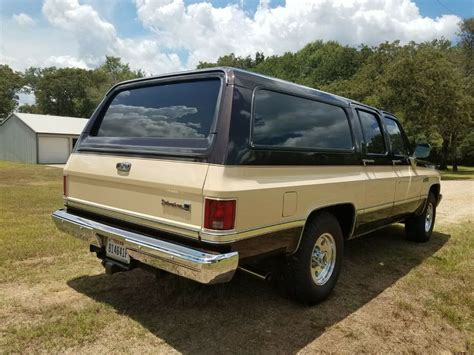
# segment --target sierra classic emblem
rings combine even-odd
[[[116,165],[116,169],[120,172],[129,172],[131,168],[131,163],[129,162],[118,162]]]
[[[173,207],[182,209],[189,212],[191,209],[191,204],[186,202],[181,203],[173,202],[169,201],[165,199],[162,199],[161,202],[162,205],[165,206]]]

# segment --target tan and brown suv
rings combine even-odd
[[[53,213],[53,219],[60,229],[79,237],[92,240],[90,248],[102,261],[108,273],[130,270],[137,267],[159,269],[208,284],[230,281],[238,268],[253,272],[258,261],[274,257],[281,261],[285,282],[291,295],[302,302],[313,303],[324,299],[334,287],[340,272],[345,240],[397,222],[405,222],[407,238],[420,242],[427,241],[432,233],[437,205],[440,200],[440,175],[432,168],[416,159],[429,155],[429,145],[419,145],[413,153],[399,122],[393,115],[338,96],[253,73],[230,68],[216,68],[123,82],[112,88],[91,118],[64,170],[65,208]]]

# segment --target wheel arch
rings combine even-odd
[[[308,215],[306,219],[304,227],[306,227],[306,224],[311,220],[319,213],[323,212],[327,212],[333,215],[339,222],[343,233],[344,239],[348,239],[353,233],[355,228],[356,218],[356,210],[354,204],[348,202],[343,203],[331,205],[319,207],[311,211]]]
[[[428,193],[428,194],[432,192],[435,196],[436,200],[439,201],[440,191],[441,187],[439,183],[434,183],[436,184],[431,185],[429,190]]]

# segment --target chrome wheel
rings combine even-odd
[[[334,270],[335,265],[336,261],[336,245],[334,237],[328,233],[323,233],[317,240],[314,247],[312,252],[311,263],[311,274],[314,281],[316,285],[321,286],[325,284],[330,278]]]
[[[427,207],[427,209],[425,219],[425,232],[428,233],[431,229],[433,221],[434,215],[434,208],[432,203],[430,202]]]

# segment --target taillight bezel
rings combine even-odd
[[[237,198],[224,198],[204,197],[203,220],[203,227],[205,231],[214,232],[222,232],[222,233],[235,231],[235,229],[237,210]],[[232,204],[231,226],[229,226],[224,224],[222,228],[212,228],[214,227],[211,222],[211,215],[208,215],[210,212],[211,203],[227,203]]]

